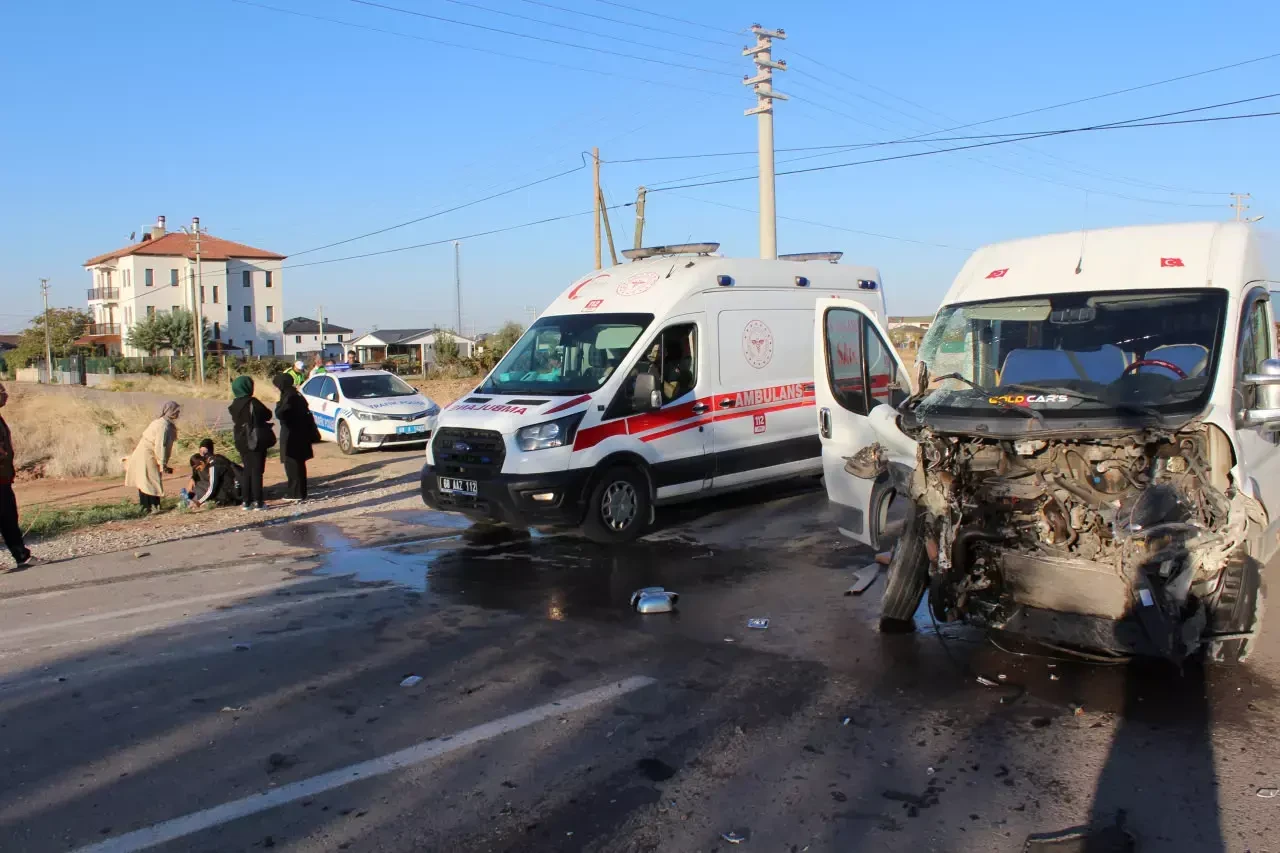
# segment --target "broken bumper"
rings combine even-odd
[[[435,509],[458,512],[476,520],[493,521],[520,527],[547,525],[573,527],[581,523],[584,513],[583,493],[591,470],[586,469],[525,475],[515,474],[500,474],[477,482],[477,495],[471,496],[440,492],[435,467],[428,463],[422,468],[420,490],[424,504]]]

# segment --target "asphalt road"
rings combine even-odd
[[[1143,851],[1280,851],[1280,800],[1257,797],[1258,789],[1280,787],[1276,689],[1280,624],[1272,624],[1254,661],[1238,669],[1103,667],[1006,654],[974,632],[922,623],[914,636],[880,636],[875,629],[880,583],[861,598],[842,594],[870,553],[835,537],[821,490],[764,491],[665,512],[658,532],[639,544],[610,552],[569,536],[502,536],[429,511],[309,517],[116,555],[68,561],[0,578],[0,851],[191,851],[713,851],[1021,851],[1028,834],[1124,823]],[[678,613],[640,616],[627,608],[633,589],[663,584],[681,594]],[[745,627],[750,617],[769,617],[765,631]]]

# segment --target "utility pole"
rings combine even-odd
[[[602,269],[601,218],[602,207],[601,202],[599,148],[594,146],[592,151],[593,163],[593,202],[595,213],[593,218],[594,230],[594,263],[597,270]]]
[[[318,322],[318,326],[321,364],[325,361],[326,350],[324,328],[324,312],[323,305],[319,305],[317,318]]]
[[[192,230],[195,242],[195,252],[196,272],[194,285],[194,328],[196,363],[196,373],[199,384],[203,386],[205,382],[204,367],[203,314],[202,309],[203,295],[200,222],[199,217],[193,217],[192,224]]]
[[[455,240],[453,244],[455,251],[455,280],[456,302],[456,334],[462,335],[462,293],[460,277],[460,242]]]
[[[642,239],[645,222],[645,205],[647,190],[644,186],[640,186],[637,190],[635,234],[634,241],[634,248],[638,249],[642,247]]]
[[[598,202],[608,243],[612,264],[616,266],[618,263],[618,259],[613,239],[611,227],[608,215],[606,201],[601,190],[598,198]]]
[[[757,68],[757,75],[743,78],[744,85],[752,86],[757,98],[757,106],[745,111],[746,116],[756,115],[758,119],[758,132],[760,232],[760,258],[777,259],[773,100],[788,100],[787,96],[772,89],[772,74],[773,70],[786,71],[786,61],[774,62],[771,57],[772,39],[786,39],[785,30],[769,31],[757,24],[751,28],[757,39],[756,46],[743,48],[743,56],[751,57]]]
[[[1249,209],[1249,205],[1244,202],[1252,198],[1250,193],[1230,193],[1234,200],[1233,205],[1235,212],[1235,220],[1238,222],[1244,219],[1243,215],[1245,211]]]
[[[52,358],[50,316],[48,301],[48,293],[49,289],[48,278],[40,278],[44,304],[45,349],[46,363],[46,381],[52,385],[54,367]]]

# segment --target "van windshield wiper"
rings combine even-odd
[[[1005,410],[1015,411],[1035,419],[1041,426],[1045,423],[1043,415],[1038,411],[1027,406],[1023,406],[1008,402],[1000,399],[1000,394],[984,387],[958,373],[948,373],[933,378],[938,380],[947,379],[955,379],[967,385],[985,396],[991,404]]]
[[[1118,401],[1110,401],[1098,396],[1060,386],[1043,386],[1031,384],[1014,383],[1004,387],[1041,393],[1056,393],[1072,397],[1082,402],[1090,402],[1114,408],[1118,410],[1125,409],[1159,419],[1163,414],[1154,407],[1146,404]]]

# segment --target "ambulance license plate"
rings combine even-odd
[[[442,493],[457,494],[472,496],[476,496],[478,492],[477,481],[452,478],[440,477],[438,481],[439,488]]]

